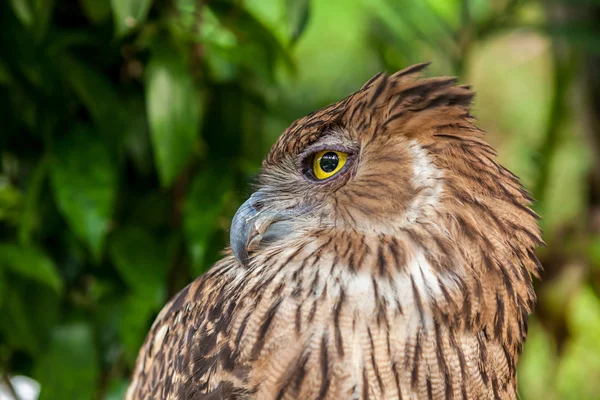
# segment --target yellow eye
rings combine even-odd
[[[313,159],[313,165],[312,167],[314,175],[317,179],[322,180],[331,177],[341,170],[347,160],[348,154],[343,152],[328,150],[317,152]]]

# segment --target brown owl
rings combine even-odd
[[[529,207],[532,201],[515,175],[496,162],[496,152],[483,140],[484,133],[474,126],[469,109],[474,94],[468,86],[457,85],[456,78],[420,79],[423,63],[390,75],[378,74],[351,96],[294,122],[277,141],[263,164],[258,190],[238,209],[231,226],[231,248],[220,262],[174,297],[157,317],[138,358],[126,399],[516,399],[516,363],[527,332],[527,319],[536,302],[531,277],[542,270],[534,250],[542,242],[535,214]]]

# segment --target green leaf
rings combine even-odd
[[[21,244],[29,244],[32,233],[39,224],[39,202],[42,189],[48,170],[48,157],[44,156],[35,168],[28,183],[27,190],[25,196],[23,210],[21,214],[19,230],[19,240]]]
[[[26,0],[10,0],[13,11],[19,20],[22,24],[28,27],[32,25],[34,21],[34,13],[30,1]]]
[[[11,0],[11,5],[16,16],[23,25],[34,30],[36,38],[39,39],[45,34],[49,23],[54,5],[54,0]]]
[[[600,270],[600,235],[595,235],[590,238],[587,249],[589,258],[591,262],[592,266],[598,270]]]
[[[13,272],[21,276],[43,284],[53,289],[57,292],[60,292],[62,288],[62,281],[52,260],[41,251],[36,248],[28,246],[21,246],[13,244],[0,244],[0,268],[4,268]]]
[[[5,221],[13,225],[17,225],[22,215],[23,197],[21,191],[9,183],[7,180],[1,179],[0,182],[0,221]]]
[[[38,352],[40,348],[40,342],[35,334],[35,330],[33,326],[32,316],[28,311],[26,307],[26,302],[21,294],[14,287],[7,287],[7,291],[3,293],[4,301],[4,306],[0,309],[2,317],[0,320],[0,337],[3,337],[9,347],[16,350],[21,350],[33,355]]]
[[[65,76],[70,86],[87,109],[101,132],[109,137],[117,138],[121,138],[124,130],[126,129],[127,117],[125,112],[126,108],[122,104],[121,98],[111,82],[103,75],[90,66],[74,59],[68,59],[64,65]]]
[[[121,305],[122,318],[119,325],[119,336],[124,346],[126,355],[130,365],[134,363],[140,348],[149,329],[152,322],[152,318],[155,314],[157,310],[156,306],[146,301],[140,296],[134,294],[127,297]]]
[[[600,29],[595,25],[587,25],[580,22],[578,23],[570,23],[554,24],[547,26],[544,30],[553,35],[566,39],[574,47],[592,55],[600,55]]]
[[[256,79],[263,79],[268,82],[275,83],[275,66],[278,60],[284,61],[282,65],[292,72],[296,72],[296,67],[293,56],[287,47],[283,45],[275,30],[253,14],[248,10],[231,1],[212,2],[208,5],[224,26],[235,32],[240,44],[234,51],[239,63],[254,73]],[[248,85],[256,85],[256,81],[247,82]]]
[[[155,47],[146,74],[146,105],[155,160],[161,181],[164,186],[170,185],[181,171],[188,163],[192,154],[199,130],[201,114],[201,103],[188,70],[181,56],[171,47],[162,44]]]
[[[57,320],[59,308],[59,296],[52,289],[29,280],[22,278],[11,273],[6,273],[4,279],[10,279],[10,286],[7,280],[5,289],[0,295],[4,299],[0,314],[0,335],[11,349],[24,351],[32,355],[38,354],[43,344],[47,339],[48,333],[52,328]]]
[[[51,167],[51,179],[56,200],[60,210],[75,233],[79,238],[85,241],[96,258],[100,256],[105,235],[108,230],[113,211],[116,196],[117,174],[115,163],[102,141],[87,128],[82,126],[77,126],[72,131],[56,144]]]
[[[141,295],[145,295],[144,301],[154,304],[162,304],[165,295],[164,284],[169,264],[169,247],[142,229],[135,227],[120,230],[110,237],[110,255],[117,269],[124,280],[133,290]]]
[[[129,383],[129,381],[125,379],[119,378],[121,379],[116,379],[110,382],[108,389],[105,396],[104,395],[104,400],[124,400],[125,396]]]
[[[6,279],[4,275],[4,272],[2,268],[0,268],[0,309],[1,309],[6,297],[7,287]]]
[[[96,387],[99,378],[98,357],[95,347],[92,329],[85,323],[72,323],[57,328],[53,331],[50,343],[46,351],[39,360],[34,369],[34,376],[41,384],[40,400],[49,399],[90,399],[94,398]]]
[[[539,324],[537,320],[533,319],[531,321],[529,335],[524,347],[524,351],[519,360],[518,377],[519,389],[519,393],[522,394],[524,399],[555,399],[552,394],[553,390],[552,384],[557,361],[555,346],[549,333]]]
[[[110,252],[111,258],[120,274],[132,291],[119,306],[120,321],[118,325],[119,335],[124,346],[128,361],[133,364],[151,322],[151,319],[164,303],[166,296],[165,282],[169,264],[171,246],[159,240],[142,229],[135,227],[120,230],[110,237]]]
[[[233,198],[233,181],[231,173],[227,168],[215,167],[196,175],[192,183],[184,205],[183,216],[184,230],[191,253],[194,273],[198,275],[203,272],[206,253],[210,238],[220,227],[218,222],[222,217],[228,203]]]
[[[3,60],[0,60],[0,84],[5,84],[7,85],[12,83],[13,79],[11,74]]]
[[[48,29],[55,3],[55,0],[30,0],[33,1],[36,18],[34,26],[34,31],[35,37],[38,41],[42,39],[45,35]]]
[[[80,0],[81,6],[85,14],[89,20],[96,24],[100,23],[106,20],[109,16],[111,12],[110,0]]]
[[[556,1],[556,3],[562,3],[565,5],[570,5],[568,6],[577,5],[600,5],[600,0],[558,0],[560,1]]]
[[[123,143],[128,155],[135,165],[140,174],[146,176],[153,172],[154,167],[149,133],[145,108],[144,97],[141,95],[129,97],[124,103],[129,111],[128,126],[125,132]]]
[[[564,348],[556,378],[557,391],[561,399],[596,400],[600,389],[600,382],[597,378],[600,374],[600,343],[597,339],[600,335],[600,300],[590,287],[584,286],[570,302],[566,315],[570,335]]]
[[[117,36],[122,36],[131,30],[135,28],[145,21],[152,2],[152,0],[111,0],[116,32]]]
[[[306,28],[307,27],[310,15],[310,0],[287,0],[287,6],[288,22],[290,30],[290,35],[292,43],[296,42],[300,37]]]
[[[567,316],[567,323],[569,327],[569,331],[576,335],[589,339],[591,345],[600,352],[600,343],[597,339],[596,333],[600,333],[600,300],[589,286],[585,286],[579,292],[571,301],[568,307]]]

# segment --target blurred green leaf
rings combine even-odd
[[[2,309],[3,302],[5,301],[7,288],[7,284],[5,279],[4,272],[2,268],[0,268],[0,309]]]
[[[92,22],[97,24],[106,20],[109,16],[111,12],[111,5],[110,0],[79,0],[82,8],[85,14]]]
[[[119,95],[110,81],[91,66],[73,59],[70,59],[65,62],[65,70],[66,78],[73,90],[88,110],[97,126],[102,133],[110,137],[120,140],[126,127],[126,109],[123,105]]]
[[[21,214],[19,230],[19,240],[21,244],[29,244],[31,235],[33,231],[39,223],[38,218],[40,197],[42,189],[48,170],[48,157],[43,157],[34,170],[29,182],[25,196],[23,210]]]
[[[156,305],[147,301],[141,296],[133,294],[125,299],[121,306],[121,318],[119,326],[119,336],[124,346],[126,356],[130,364],[134,363],[139,350],[150,327],[152,322],[152,318],[155,314],[157,310]]]
[[[0,293],[0,297],[4,298],[4,303],[0,302],[0,343],[4,341],[11,349],[24,351],[31,355],[38,355],[47,339],[48,334],[55,324],[58,316],[59,306],[59,297],[55,290],[45,285],[40,285],[37,280],[24,279],[6,270],[5,278],[6,287],[4,292]]]
[[[592,160],[591,150],[589,146],[581,135],[565,135],[558,145],[551,161],[549,179],[544,200],[537,205],[540,212],[544,217],[540,222],[543,231],[549,236],[564,224],[582,214],[586,207],[586,197],[588,175]],[[578,126],[564,124],[565,131],[577,132]]]
[[[585,5],[600,5],[600,0],[553,0],[557,3],[561,3],[567,5],[572,5],[576,4]]]
[[[29,28],[33,28],[38,39],[39,39],[45,34],[51,15],[54,4],[54,0],[10,0],[13,10],[13,11],[21,23]]]
[[[596,400],[600,391],[600,350],[600,304],[600,300],[589,287],[584,287],[570,303],[567,318],[569,329],[572,335],[567,342],[557,375],[557,390],[561,399],[586,400]]]
[[[587,249],[588,251],[588,255],[593,267],[600,270],[600,235],[595,235],[590,238]]]
[[[125,397],[126,391],[128,387],[129,381],[125,379],[116,379],[110,382],[106,395],[105,394],[104,400],[123,400]]]
[[[145,21],[148,12],[152,3],[152,0],[111,0],[116,32],[117,36],[121,36],[138,26]]]
[[[99,375],[97,356],[92,330],[86,323],[78,322],[58,327],[53,331],[50,343],[45,352],[39,360],[34,369],[34,378],[40,382],[41,386],[40,400],[51,399],[76,399],[80,400],[93,399]]]
[[[95,257],[100,258],[104,237],[108,230],[113,211],[116,196],[117,170],[115,163],[104,144],[90,129],[83,126],[77,126],[66,136],[57,143],[53,156],[51,168],[51,179],[57,203],[62,213],[78,237],[86,242]]]
[[[33,321],[35,315],[31,315],[28,311],[26,306],[29,299],[25,298],[13,287],[7,286],[6,292],[2,293],[2,297],[4,298],[3,305],[0,309],[2,317],[0,320],[0,338],[12,349],[25,351],[30,354],[34,354],[38,352],[40,348],[40,343],[35,333]]]
[[[224,27],[232,31],[237,37],[239,44],[233,53],[236,57],[238,63],[254,73],[256,77],[272,84],[275,80],[275,67],[280,60],[284,63],[280,64],[292,72],[297,71],[293,56],[288,48],[284,46],[277,34],[272,28],[259,19],[240,4],[230,1],[214,2],[207,4],[221,22]],[[257,84],[254,82],[246,82],[247,85]]]
[[[124,351],[122,340],[120,338],[119,327],[123,318],[123,305],[127,296],[127,292],[122,285],[115,285],[113,280],[107,280],[99,284],[104,287],[99,290],[104,293],[95,293],[94,295],[97,306],[96,311],[93,316],[94,331],[96,335],[96,341],[99,346],[99,356],[100,362],[104,365],[121,365]],[[97,295],[103,296],[97,299]]]
[[[192,79],[181,55],[172,48],[162,43],[153,48],[152,56],[146,74],[146,105],[155,159],[161,182],[165,186],[170,185],[190,160],[199,132],[202,105]]]
[[[290,27],[290,33],[291,41],[294,42],[298,40],[306,28],[308,24],[310,13],[310,0],[287,0],[288,23]]]
[[[58,292],[62,289],[62,281],[52,260],[40,250],[33,247],[10,244],[0,244],[0,267],[10,270],[19,275],[29,279],[46,285]]]
[[[223,82],[232,80],[240,71],[240,67],[237,53],[239,42],[237,38],[233,32],[225,27],[209,7],[204,7],[201,14],[201,22],[197,40],[201,42],[205,51],[204,60],[210,76],[216,82]]]
[[[13,10],[13,11],[21,23],[26,26],[31,26],[34,20],[34,14],[29,0],[10,0]]]
[[[0,296],[0,316],[0,343],[4,343],[14,351],[19,350],[27,353],[31,356],[37,356],[47,339],[48,333],[56,323],[59,307],[59,297],[55,290],[32,280],[24,279],[11,271],[7,270],[0,274],[4,277],[5,286]]]
[[[242,10],[250,15],[268,31],[272,37],[279,41],[286,49],[290,41],[291,27],[289,24],[290,20],[290,15],[287,0],[274,0],[254,1],[239,3],[234,1],[226,0],[221,3],[233,5],[231,18],[235,18],[235,14]],[[253,36],[255,32],[248,32]],[[237,25],[234,21],[233,28]],[[304,0],[299,0],[300,4]]]
[[[557,359],[555,347],[551,337],[548,333],[537,321],[533,320],[530,324],[529,336],[525,344],[523,353],[519,360],[518,378],[519,386],[519,392],[525,399],[539,399],[552,400],[557,399],[552,386]]]
[[[21,216],[21,211],[23,204],[23,197],[20,191],[0,177],[0,221],[5,221],[13,225],[17,223]]]
[[[440,50],[445,47],[447,51],[451,51],[456,44],[454,37],[457,26],[456,20],[454,23],[445,20],[449,15],[441,15],[438,11],[438,7],[433,6],[426,1],[416,2],[411,2],[403,4],[395,2],[391,0],[378,0],[373,4],[376,4],[376,11],[380,21],[395,33],[398,40],[403,41],[409,40],[417,41],[434,49]],[[406,48],[411,52],[420,51],[414,45]],[[453,11],[457,15],[459,9],[455,6]]]
[[[600,357],[600,342],[596,333],[600,333],[600,300],[591,288],[586,286],[579,291],[578,295],[573,298],[569,305],[567,313],[567,321],[569,330],[576,335],[581,336],[589,340],[591,346],[590,350],[597,350]]]
[[[34,32],[35,38],[39,41],[44,37],[48,29],[52,14],[55,4],[55,0],[31,0],[33,3],[36,16],[35,27]]]
[[[13,80],[11,75],[5,63],[1,60],[0,61],[0,84],[8,84],[12,83]]]
[[[110,254],[113,261],[120,274],[128,285],[141,296],[145,295],[144,300],[152,305],[162,304],[165,295],[164,284],[169,265],[169,245],[151,235],[146,231],[136,227],[132,227],[119,230],[110,238]]]
[[[152,318],[165,302],[166,292],[165,283],[169,265],[169,260],[172,246],[164,241],[160,241],[144,230],[136,227],[122,229],[110,237],[110,254],[115,265],[121,275],[132,291],[119,306],[120,319],[118,324],[119,336],[125,348],[125,352],[130,363],[133,363],[151,322]]]
[[[184,229],[192,257],[193,271],[196,276],[203,272],[206,251],[211,237],[219,227],[218,223],[228,202],[232,196],[233,181],[231,171],[226,168],[220,168],[216,165],[210,169],[197,174],[192,183],[184,206],[183,215]]]
[[[586,52],[586,53],[598,55],[600,54],[600,28],[596,25],[587,25],[580,23],[569,23],[565,24],[553,24],[546,27],[545,30],[552,35],[565,39],[571,43],[574,46]]]
[[[142,96],[129,97],[124,103],[129,111],[128,125],[125,131],[124,144],[125,147],[140,174],[147,175],[153,171],[154,162],[152,156],[151,146],[144,100]]]

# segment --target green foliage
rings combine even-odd
[[[535,206],[542,216],[548,248],[539,252],[548,273],[544,282],[538,284],[539,308],[519,367],[522,399],[594,398],[600,389],[594,379],[600,372],[597,339],[600,335],[600,227],[597,220],[600,188],[592,183],[593,165],[598,165],[600,134],[587,98],[600,97],[600,87],[583,94],[582,87],[594,87],[599,75],[580,73],[580,66],[598,52],[598,0],[561,2],[461,0],[394,1],[332,0],[199,1],[193,0],[82,0],[71,2],[40,0],[11,0],[0,3],[0,107],[3,111],[0,140],[0,370],[32,376],[42,383],[41,399],[122,399],[136,355],[155,316],[172,295],[211,266],[227,243],[229,220],[249,192],[248,186],[273,140],[292,120],[352,92],[380,69],[397,70],[411,63],[433,60],[433,74],[456,74],[477,87],[476,113],[505,164],[518,173],[541,201]],[[569,95],[579,99],[572,107]]]
[[[76,125],[68,135],[57,139],[52,152],[52,158],[50,175],[54,194],[57,205],[73,231],[85,243],[96,258],[100,257],[104,238],[108,230],[110,219],[113,213],[117,187],[117,172],[115,163],[100,136],[93,133],[91,129]]]
[[[40,358],[33,372],[34,377],[45,384],[40,396],[40,400],[61,398],[78,399],[89,399],[93,398],[99,374],[99,366],[97,360],[97,353],[95,349],[92,329],[84,323],[71,323],[55,328],[52,333],[45,352]]]
[[[21,246],[9,243],[0,245],[0,267],[6,270],[40,283],[60,292],[63,283],[52,260],[38,249],[28,246]]]
[[[201,104],[191,77],[187,72],[183,57],[167,43],[159,43],[154,47],[151,60],[147,68],[145,84],[146,88],[146,105],[156,165],[163,185],[169,186],[180,173],[183,167],[187,165],[192,155],[200,123],[201,111]]]
[[[154,2],[149,0],[103,1],[80,0],[79,5],[35,0],[13,0],[0,5],[0,105],[7,115],[0,138],[0,315],[0,370],[30,374],[42,383],[41,398],[121,398],[132,366],[150,324],[171,295],[208,268],[217,258],[227,239],[227,222],[244,196],[246,184],[269,145],[255,138],[269,117],[266,98],[275,88],[275,72],[280,62],[289,70],[294,69],[287,42],[301,34],[303,21],[295,19],[284,38],[269,29],[264,17],[231,2],[221,0],[202,7],[194,1]],[[251,142],[250,153],[241,144]]]
[[[152,0],[111,0],[110,3],[113,11],[115,34],[121,36],[143,23],[152,4]]]

